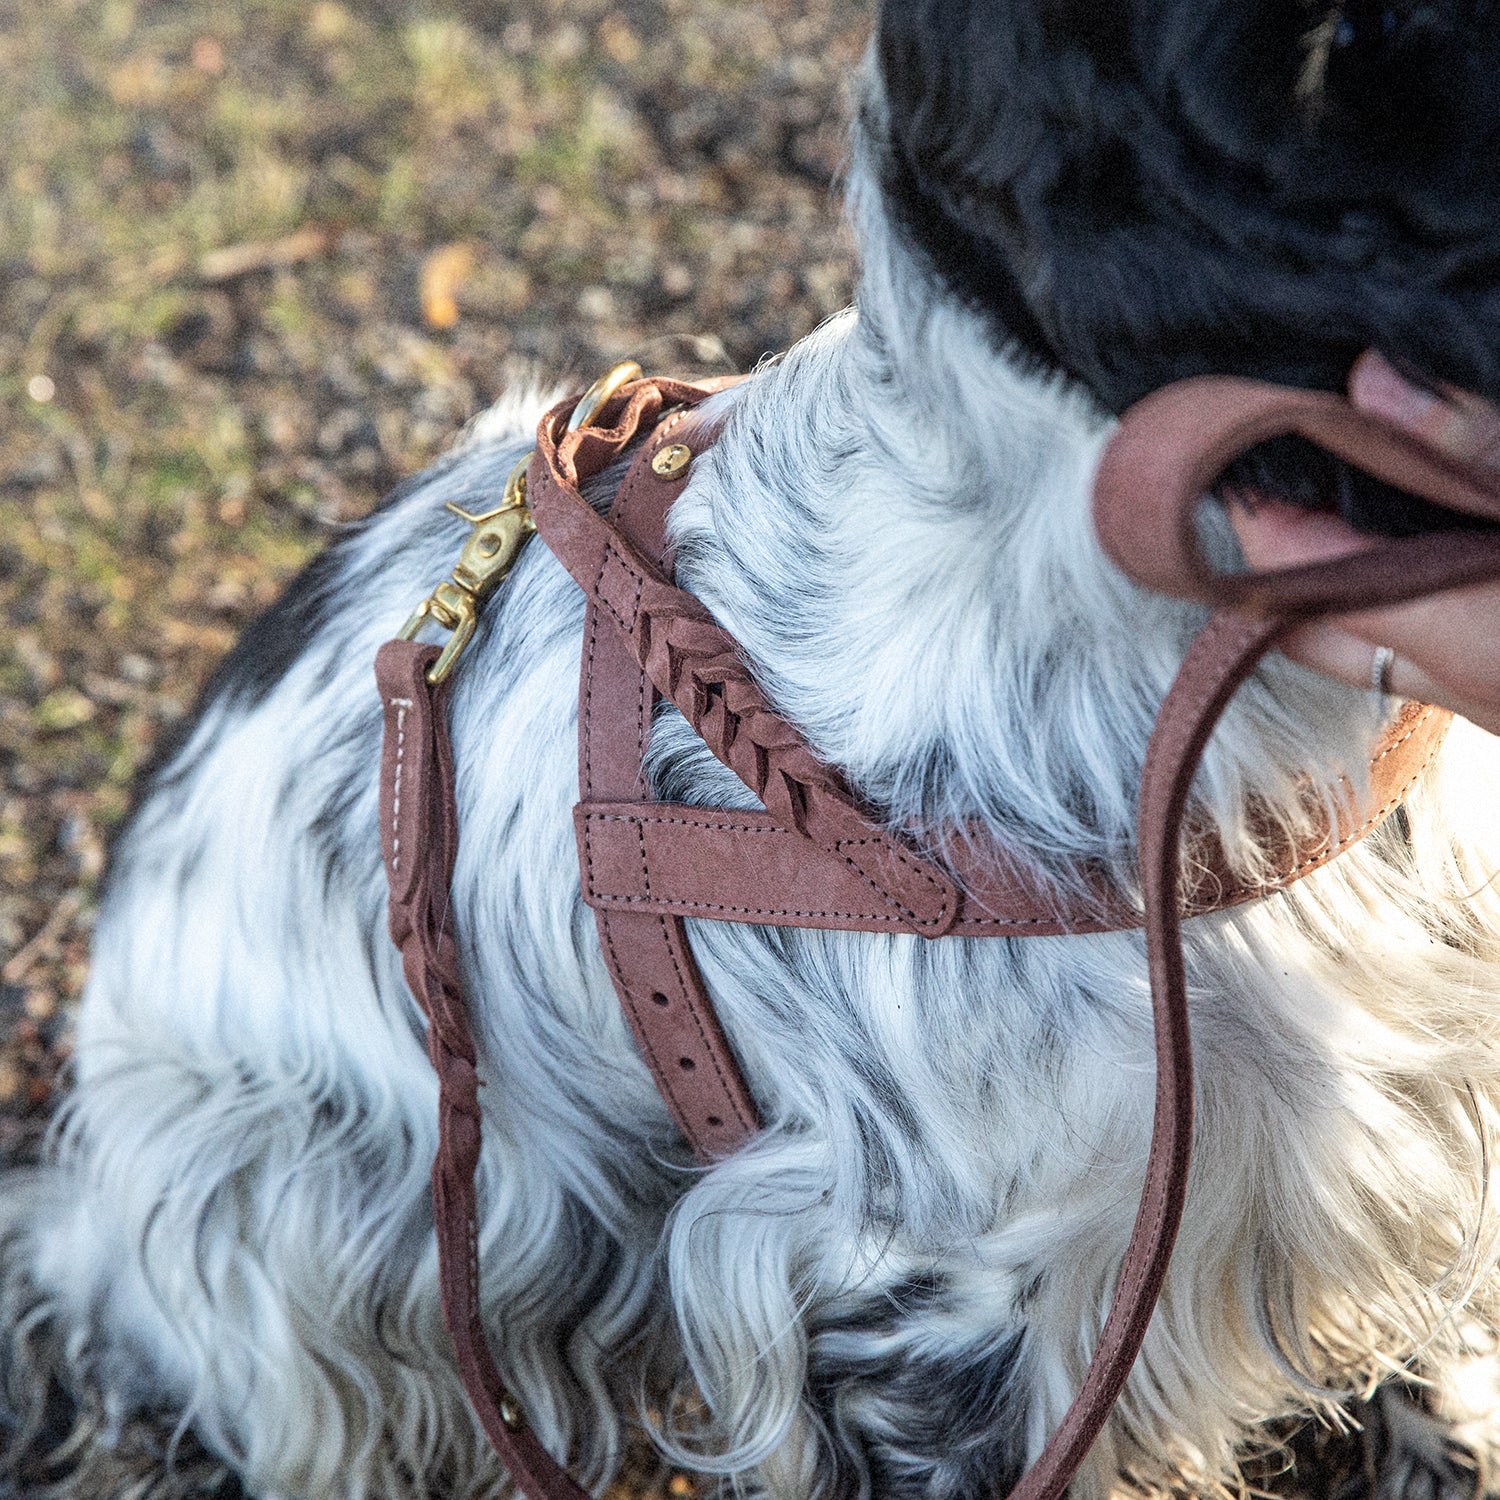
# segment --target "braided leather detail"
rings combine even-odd
[[[681,590],[581,498],[579,483],[604,469],[633,439],[641,422],[654,421],[666,403],[694,400],[691,388],[642,381],[625,389],[605,413],[616,425],[565,433],[572,402],[563,403],[543,419],[528,479],[528,495],[539,534],[588,595],[607,611],[655,688],[677,707],[719,760],[734,771],[780,821],[854,868],[905,930],[934,938],[951,930],[961,903],[952,877],[874,822],[859,806],[841,778],[821,762],[794,726],[772,708],[751,676],[734,640],[695,597]]]
[[[802,736],[767,703],[730,639],[718,625],[670,601],[655,611],[643,611],[636,649],[641,666],[673,702],[719,760],[731,767],[780,822],[806,835],[806,812],[811,800],[824,795],[851,802],[846,786],[813,755]]]
[[[389,927],[402,958],[406,981],[428,1020],[427,1049],[439,1081],[439,1144],[431,1175],[443,1318],[452,1337],[461,1378],[484,1431],[527,1500],[589,1500],[587,1495],[527,1429],[502,1381],[482,1327],[475,1176],[480,1158],[481,1129],[476,1052],[464,998],[450,908],[450,888],[458,841],[452,751],[446,725],[446,691],[427,684],[425,672],[439,654],[434,647],[394,640],[381,648],[375,665],[386,719],[380,790],[382,848],[390,886]]]

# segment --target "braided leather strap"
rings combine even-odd
[[[454,1342],[461,1379],[487,1436],[527,1500],[586,1500],[586,1494],[536,1440],[503,1383],[484,1334],[479,1286],[476,1187],[481,1138],[476,1053],[464,999],[448,903],[458,838],[453,763],[445,716],[446,690],[429,686],[425,673],[440,653],[433,647],[393,640],[377,656],[376,671],[385,717],[380,806],[382,848],[390,890],[389,930],[401,954],[408,985],[428,1020],[428,1051],[439,1080],[440,1143],[431,1174],[443,1317]]]

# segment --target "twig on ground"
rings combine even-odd
[[[81,908],[82,898],[75,892],[69,892],[62,897],[41,929],[21,948],[13,955],[0,971],[0,979],[9,984],[20,984],[37,963],[55,955],[57,945],[69,925]]]
[[[275,241],[243,243],[206,252],[198,262],[198,279],[205,284],[221,284],[261,270],[288,267],[324,254],[337,240],[336,232],[324,226],[310,226]]]

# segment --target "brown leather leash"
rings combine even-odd
[[[1225,579],[1211,573],[1196,554],[1191,509],[1232,457],[1262,439],[1293,430],[1414,494],[1481,514],[1497,502],[1489,490],[1334,398],[1229,380],[1195,381],[1157,393],[1124,417],[1096,485],[1096,526],[1109,553],[1140,583],[1238,611],[1216,615],[1194,644],[1164,705],[1147,755],[1139,818],[1144,911],[1104,886],[1068,903],[996,852],[954,836],[936,858],[880,823],[759,692],[732,638],[672,579],[664,534],[667,509],[714,434],[693,423],[693,408],[722,385],[620,379],[547,413],[525,479],[516,471],[497,510],[479,517],[462,565],[410,622],[406,636],[429,616],[470,638],[476,610],[508,569],[532,522],[588,597],[580,704],[580,804],[576,813],[582,882],[623,1007],[674,1120],[705,1162],[738,1148],[758,1126],[754,1102],[717,1020],[685,937],[686,917],[921,935],[1023,936],[1147,928],[1157,1060],[1156,1107],[1145,1188],[1116,1291],[1081,1391],[1012,1500],[1057,1500],[1082,1462],[1125,1384],[1159,1296],[1185,1199],[1191,1146],[1192,1073],[1180,920],[1237,904],[1290,884],[1333,858],[1392,812],[1437,753],[1449,715],[1409,704],[1371,756],[1370,796],[1361,806],[1348,788],[1340,814],[1298,845],[1271,849],[1279,875],[1256,888],[1239,885],[1213,846],[1199,842],[1206,873],[1180,891],[1182,825],[1193,773],[1220,713],[1266,651],[1294,620],[1408,598],[1500,575],[1500,540],[1451,533],[1404,542],[1317,568]],[[531,1434],[485,1343],[479,1304],[475,1180],[480,1140],[476,1062],[447,904],[458,830],[442,685],[457,653],[402,640],[383,646],[377,661],[386,732],[381,781],[382,844],[391,886],[391,927],[410,986],[429,1019],[429,1050],[440,1080],[441,1139],[432,1179],[444,1313],[480,1421],[527,1500],[576,1500],[582,1491]],[[657,697],[669,700],[763,804],[764,814],[653,803],[640,766]],[[583,499],[580,489],[645,436],[606,520]]]

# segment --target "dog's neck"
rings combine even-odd
[[[1064,875],[1088,861],[1130,862],[1140,768],[1154,715],[1201,614],[1134,589],[1105,560],[1088,513],[1093,475],[1112,423],[1074,385],[1027,369],[893,231],[873,179],[857,158],[851,200],[864,268],[857,306],[802,343],[739,394],[705,480],[691,488],[674,513],[681,576],[738,636],[774,700],[896,825],[984,823],[1001,844]],[[1198,785],[1229,846],[1250,849],[1242,818],[1251,797],[1294,810],[1299,776],[1309,768],[1359,766],[1376,726],[1373,701],[1277,661],[1227,721]]]

